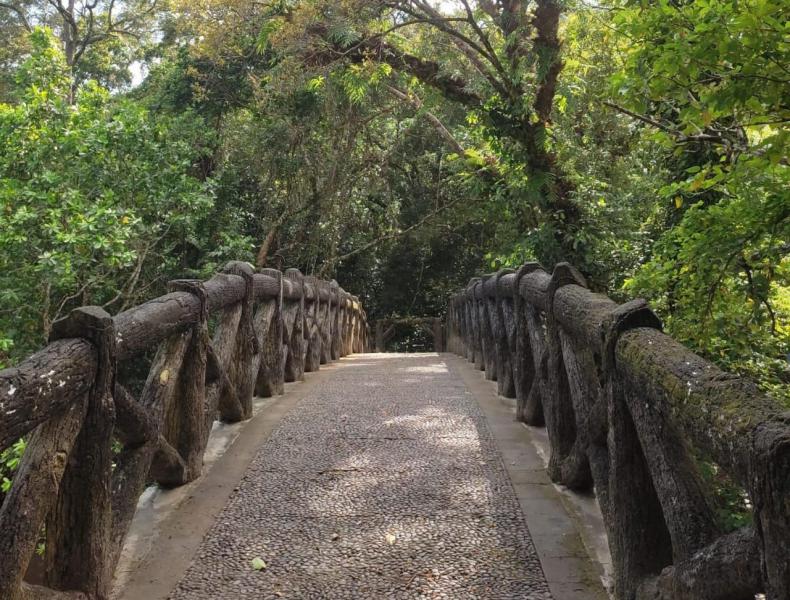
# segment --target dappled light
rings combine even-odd
[[[374,392],[365,386],[362,374],[346,365],[313,396],[306,399],[282,421],[281,426],[261,448],[248,473],[198,553],[195,564],[180,583],[174,598],[236,598],[253,589],[269,589],[290,597],[329,594],[333,597],[388,597],[429,597],[542,598],[550,597],[515,498],[480,409],[443,362],[434,362],[430,356],[391,355],[367,370],[367,375],[388,384],[385,391]],[[268,564],[264,573],[251,572],[248,564],[258,555]],[[410,382],[401,372],[420,373]]]
[[[255,599],[554,600],[789,600],[790,596],[790,85],[787,0],[4,0],[0,2],[0,600]]]

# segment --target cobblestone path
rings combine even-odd
[[[327,378],[326,383],[292,408],[269,439],[261,447],[244,478],[201,545],[192,564],[174,592],[173,599],[415,599],[547,599],[551,597],[514,492],[479,406],[460,380],[437,355],[358,355]],[[255,571],[251,562],[260,557],[266,567]]]

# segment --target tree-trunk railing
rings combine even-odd
[[[208,281],[178,280],[170,283],[170,293],[111,317],[99,307],[82,307],[54,325],[50,344],[12,369],[0,370],[0,451],[27,435],[27,447],[0,511],[0,598],[7,600],[50,598],[107,599],[118,558],[139,497],[148,481],[172,488],[199,478],[213,420],[236,422],[252,417],[254,395],[269,396],[282,393],[285,381],[297,381],[323,364],[368,347],[367,319],[358,300],[335,283],[304,276],[296,269],[254,271],[247,263],[233,262]],[[117,365],[154,348],[156,352],[139,399],[117,378]],[[45,544],[45,587],[24,583],[25,574],[43,533]]]
[[[531,425],[546,425],[551,448],[548,472],[553,481],[576,490],[594,489],[604,518],[613,561],[616,599],[745,600],[763,592],[769,600],[790,599],[790,414],[746,380],[727,374],[661,332],[661,323],[642,299],[620,305],[587,289],[583,277],[568,264],[558,265],[550,275],[535,263],[527,263],[515,272],[507,270],[475,279],[449,302],[447,321],[449,350],[466,357],[496,383],[499,394],[516,398],[518,418]],[[711,490],[699,473],[699,458],[713,463],[747,491],[753,510],[753,524],[725,534],[713,509]]]
[[[443,321],[440,317],[390,317],[376,320],[373,325],[375,350],[378,352],[385,352],[387,344],[395,333],[398,326],[407,325],[424,332],[431,336],[435,352],[443,352],[445,349],[445,337]]]

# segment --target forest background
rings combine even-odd
[[[52,322],[77,305],[98,304],[114,313],[164,292],[168,279],[207,276],[231,258],[333,278],[362,298],[371,319],[395,315],[442,315],[450,295],[476,274],[539,259],[547,269],[563,259],[577,265],[594,289],[621,300],[639,295],[649,299],[670,334],[728,370],[747,375],[790,406],[790,210],[787,125],[790,118],[790,8],[784,0],[532,0],[382,1],[348,0],[1,0],[0,5],[0,336],[0,367],[9,365],[45,344]]]

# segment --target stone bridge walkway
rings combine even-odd
[[[481,400],[463,380],[483,377],[454,356],[432,354],[368,354],[342,360],[338,368],[314,376],[322,379],[291,407],[268,438],[259,447],[247,471],[197,549],[191,564],[169,596],[175,600],[202,599],[382,599],[386,598],[507,599],[575,599],[604,597],[596,570],[580,545],[576,529],[546,478],[527,433],[496,399]],[[256,558],[266,564],[261,570],[252,566]]]

